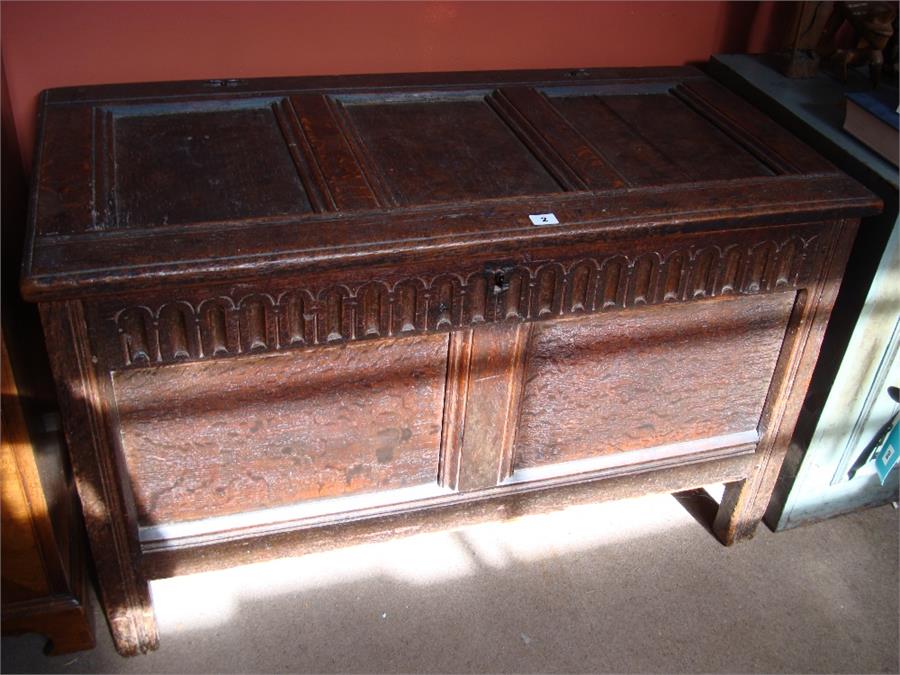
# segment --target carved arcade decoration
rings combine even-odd
[[[422,333],[508,321],[531,321],[648,305],[781,290],[794,287],[816,240],[816,235],[758,242],[746,249],[739,245],[717,246],[582,259],[566,264],[515,265],[467,275],[444,274],[429,278],[418,277],[392,282],[376,281],[314,289],[298,288],[277,293],[255,292],[238,297],[220,296],[193,303],[180,299],[157,306],[128,306],[112,316],[121,342],[121,367],[143,366]]]

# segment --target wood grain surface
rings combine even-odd
[[[312,260],[332,266],[366,255],[370,264],[396,257],[397,251],[419,256],[422,239],[454,246],[467,256],[510,237],[519,244],[552,234],[563,237],[578,227],[598,232],[640,213],[656,222],[749,221],[765,216],[767,225],[802,211],[816,219],[865,215],[877,209],[877,199],[738,97],[691,69],[583,70],[553,71],[261,81],[215,81],[49,91],[42,98],[31,224],[33,234],[25,257],[24,290],[31,298],[126,291],[163,281],[231,280],[238,268],[247,277],[264,266],[290,273]],[[529,214],[554,212],[560,223],[548,230],[531,226]],[[109,237],[108,232],[126,229],[129,237]]]
[[[378,99],[346,107],[348,114],[378,171],[383,175],[391,200],[397,204],[417,204],[562,191],[560,187],[483,100],[483,95],[466,100],[433,100],[426,102],[400,101],[380,104]]]
[[[445,485],[463,491],[493,487],[499,483],[509,474],[513,440],[520,400],[527,342],[530,325],[505,323],[478,327],[474,331],[462,333],[458,353],[458,364],[452,364],[447,376],[456,382],[448,386],[455,394],[455,399],[448,402],[448,413],[445,417],[444,452],[445,469],[442,478]]]
[[[158,648],[159,637],[147,580],[136,564],[140,557],[137,519],[130,485],[118,451],[119,432],[114,412],[114,398],[109,375],[91,354],[83,302],[42,303],[39,307],[53,373],[57,386],[61,413],[75,481],[81,503],[100,596],[116,649],[121,655],[134,655]]]
[[[652,185],[699,180],[741,178],[771,174],[767,167],[675,97],[667,94],[605,96],[591,95],[551,97],[551,102],[607,158],[630,185]]]
[[[158,639],[146,579],[352,541],[360,541],[597,498],[690,487],[720,480],[730,483],[715,528],[726,543],[751,535],[773,486],[815,359],[859,217],[879,211],[880,201],[754,108],[692,68],[666,68],[231,80],[74,88],[43,93],[22,289],[40,308],[104,605],[118,650],[126,655],[154,648]],[[354,506],[267,520],[266,511],[326,503],[332,496]],[[215,515],[234,523],[230,530],[197,528]],[[142,526],[183,535],[139,538]]]
[[[515,468],[523,468],[755,430],[759,421],[795,294],[782,294],[654,307],[623,314],[536,324],[530,341],[521,414],[515,444]]]
[[[140,521],[143,525],[215,516],[288,504],[295,502],[437,482],[447,348],[446,334],[333,348],[322,351],[217,362],[204,366],[188,365],[118,372],[114,378],[124,454],[133,487]]]
[[[120,228],[138,228],[156,224],[180,224],[209,220],[226,220],[255,215],[265,216],[308,213],[312,210],[306,193],[295,168],[272,109],[261,102],[253,107],[237,106],[200,110],[175,106],[106,113],[116,121],[106,142],[116,146],[101,156],[103,160],[114,158],[115,165],[98,167],[112,183],[108,191],[109,205],[116,211],[108,216]]]

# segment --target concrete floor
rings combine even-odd
[[[898,512],[889,505],[774,535],[762,526],[754,540],[729,549],[720,546],[673,497],[661,496],[575,508],[561,512],[200,575],[152,583],[161,636],[159,652],[126,660],[115,654],[103,620],[98,614],[98,647],[93,651],[52,658],[41,655],[43,640],[36,634],[2,639],[2,672],[122,673],[153,672],[898,672]]]

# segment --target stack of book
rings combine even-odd
[[[881,156],[896,166],[900,152],[900,134],[898,134],[898,90],[894,88],[881,88],[870,91],[846,94],[846,114],[844,124],[844,129]]]

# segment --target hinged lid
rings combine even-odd
[[[879,200],[769,119],[692,68],[503,72],[239,80],[72,88],[44,91],[34,177],[30,246],[25,259],[23,289],[31,299],[114,292],[188,280],[199,282],[420,255],[440,248],[456,254],[502,241],[557,240],[624,227],[720,226],[858,216],[875,211]]]

